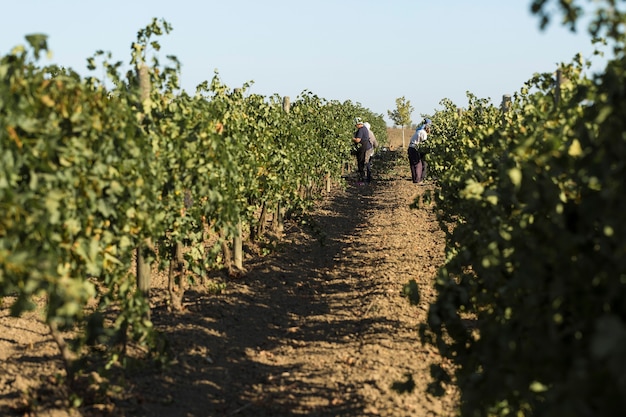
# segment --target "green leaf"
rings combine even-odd
[[[538,381],[533,381],[530,385],[529,387],[530,391],[537,393],[544,392],[548,391],[548,387],[540,382]]]
[[[57,224],[60,219],[60,203],[64,196],[62,192],[58,190],[51,190],[46,196],[44,204],[47,210],[48,214],[48,222],[51,224]]]
[[[419,288],[415,280],[411,280],[403,286],[402,295],[408,298],[411,305],[418,305],[420,301],[420,295]]]
[[[569,147],[568,151],[568,155],[572,156],[573,157],[577,157],[582,156],[583,152],[581,145],[578,139],[574,139]]]
[[[520,169],[516,167],[514,168],[513,168],[508,171],[508,175],[511,181],[514,186],[519,188],[521,184],[522,178],[522,173]]]
[[[35,59],[39,59],[40,53],[42,51],[48,51],[47,40],[47,35],[43,34],[31,34],[24,37],[30,45],[34,50]]]

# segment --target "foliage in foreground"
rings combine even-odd
[[[165,270],[183,251],[183,273],[172,290],[182,296],[184,288],[221,266],[216,247],[241,235],[241,229],[251,231],[263,221],[256,216],[264,211],[298,212],[322,196],[329,183],[341,185],[342,168],[350,153],[355,114],[380,127],[384,119],[355,103],[327,101],[305,91],[286,109],[282,98],[247,94],[247,85],[233,90],[222,84],[216,73],[212,81],[200,84],[193,96],[178,89],[179,64],[175,57],[168,57],[168,66],[161,65],[156,55],[160,48],[154,38],[172,30],[168,23],[156,21],[139,32],[131,51],[131,70],[121,75],[119,63],[110,63],[111,56],[99,51],[88,62],[93,71],[100,61],[113,88],[107,88],[104,80],[89,77],[84,79],[71,69],[39,66],[39,56],[47,51],[47,37],[40,35],[27,36],[29,47],[19,46],[0,60],[0,264],[0,297],[9,297],[12,315],[19,315],[35,307],[34,300],[45,299],[45,319],[66,361],[69,380],[82,371],[84,356],[101,354],[109,363],[123,358],[129,343],[153,355],[162,353],[149,316],[148,291],[139,291],[133,264],[138,254],[156,270]]]
[[[593,80],[583,76],[583,64],[578,59],[572,64],[560,66],[557,79],[551,73],[535,75],[502,109],[470,96],[469,107],[460,111],[447,101],[444,110],[435,115],[434,143],[438,151],[433,165],[439,175],[440,191],[433,196],[441,212],[440,221],[447,234],[447,260],[437,277],[438,298],[430,307],[428,326],[422,329],[424,340],[438,345],[441,352],[455,364],[455,379],[461,390],[461,414],[465,416],[602,416],[626,415],[626,241],[626,190],[624,184],[626,149],[626,60],[622,49]],[[623,37],[615,40],[623,47]]]

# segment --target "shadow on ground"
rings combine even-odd
[[[374,296],[377,288],[369,288],[367,279],[356,280],[337,275],[334,271],[350,271],[358,277],[360,273],[359,243],[353,238],[364,224],[363,216],[379,183],[384,183],[384,171],[395,162],[395,153],[390,152],[377,160],[378,177],[371,185],[359,186],[348,176],[346,190],[334,194],[323,209],[288,225],[285,235],[287,239],[278,252],[261,259],[248,259],[248,274],[230,281],[224,294],[212,295],[190,290],[186,295],[187,313],[173,315],[161,304],[153,310],[153,322],[169,341],[174,363],[162,372],[139,370],[128,376],[129,390],[126,400],[117,404],[117,408],[128,415],[162,416],[273,415],[325,415],[364,416],[363,400],[354,394],[338,397],[337,392],[351,392],[348,381],[342,381],[335,368],[344,364],[332,363],[317,368],[319,375],[311,375],[310,364],[291,361],[287,363],[272,362],[272,351],[292,351],[296,357],[300,349],[319,343],[341,350],[357,336],[363,339],[396,325],[394,318],[374,319],[363,317],[368,304],[361,299],[355,299],[355,281],[359,284],[358,293]],[[163,300],[164,290],[155,296]]]

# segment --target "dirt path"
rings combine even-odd
[[[263,258],[248,261],[249,272],[240,278],[229,281],[226,291],[218,296],[192,291],[187,298],[188,313],[173,317],[166,310],[157,291],[153,320],[158,329],[166,334],[176,355],[176,364],[162,372],[136,370],[129,379],[127,387],[111,404],[81,409],[81,415],[219,416],[454,416],[454,389],[448,386],[449,395],[438,397],[427,393],[432,364],[441,363],[434,348],[420,345],[417,326],[425,321],[426,311],[433,296],[432,281],[436,270],[443,261],[443,236],[430,209],[409,209],[415,197],[432,185],[417,186],[408,179],[408,168],[401,166],[367,186],[349,185],[346,190],[334,192],[332,197],[313,211],[307,224],[292,225],[285,231],[286,241],[279,252]],[[418,306],[411,306],[400,292],[409,279],[416,279],[422,300]],[[0,343],[0,353],[14,372],[18,372],[18,350],[10,351]],[[0,411],[5,411],[16,394],[6,387],[0,390]],[[44,410],[40,415],[60,416],[64,414]],[[3,312],[0,326],[11,326]],[[412,384],[415,388],[408,393],[402,390]]]

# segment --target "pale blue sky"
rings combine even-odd
[[[387,111],[395,108],[395,99],[404,96],[415,109],[412,115],[414,121],[441,108],[439,102],[445,97],[462,107],[467,104],[466,91],[499,105],[503,94],[515,93],[536,72],[553,72],[558,62],[570,62],[577,52],[592,60],[593,47],[583,27],[577,36],[555,22],[544,32],[540,32],[538,19],[529,13],[530,0],[320,0],[304,2],[295,0],[125,0],[90,1],[86,0],[21,0],[2,5],[3,22],[0,26],[0,54],[5,55],[16,45],[25,43],[24,36],[30,33],[46,33],[54,57],[41,62],[63,65],[86,75],[86,59],[99,49],[111,52],[115,61],[130,62],[130,44],[136,39],[137,31],[150,23],[153,17],[165,19],[173,26],[173,32],[160,39],[162,64],[166,55],[175,55],[182,63],[181,84],[191,94],[202,81],[211,80],[216,69],[225,85],[234,88],[253,80],[251,92],[268,96],[275,94],[295,98],[305,90],[329,100],[350,100],[387,117]]]

